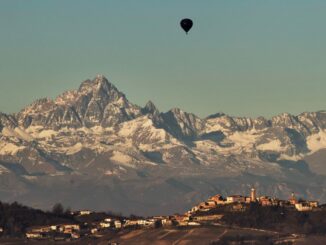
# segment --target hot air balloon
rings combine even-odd
[[[182,19],[180,23],[180,25],[182,28],[186,33],[187,34],[192,27],[193,25],[193,21],[191,19],[185,18],[186,19]]]

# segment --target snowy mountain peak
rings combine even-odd
[[[175,107],[176,108],[172,108],[170,111],[174,114],[184,114],[184,111],[182,109]]]
[[[96,79],[106,79],[104,75],[102,74],[97,74],[96,77]]]
[[[116,197],[142,198],[134,203],[143,204],[143,196],[137,193],[144,193],[150,196],[150,204],[154,200],[158,200],[157,208],[162,208],[163,201],[157,199],[157,187],[161,187],[163,191],[176,191],[175,196],[179,197],[182,191],[201,194],[208,190],[223,190],[225,186],[237,191],[250,182],[257,183],[265,183],[266,188],[271,194],[291,187],[302,188],[303,183],[311,183],[312,188],[305,191],[314,198],[322,196],[326,201],[325,180],[320,175],[326,176],[325,157],[326,151],[326,111],[301,113],[298,117],[285,112],[270,119],[263,118],[233,117],[219,112],[204,119],[175,107],[167,112],[160,113],[151,100],[142,108],[132,103],[103,75],[97,75],[94,79],[83,81],[78,89],[64,92],[54,100],[46,98],[37,100],[17,114],[11,115],[0,113],[0,183],[10,187],[7,192],[17,197],[16,193],[20,193],[23,200],[30,195],[29,188],[35,188],[37,194],[44,186],[59,187],[53,196],[56,200],[63,190],[67,190],[64,196],[81,196],[75,191],[81,186],[82,193],[98,191],[103,185],[103,194],[91,195],[90,204],[100,203],[106,206]],[[108,197],[108,204],[102,201],[94,202],[93,197]],[[115,185],[124,182],[113,195]],[[127,195],[120,192],[130,188],[131,192]],[[18,186],[24,186],[22,193],[17,191]],[[120,207],[124,200],[117,200],[116,204]],[[221,185],[215,188],[216,182],[220,179]],[[310,158],[313,166],[304,161]],[[93,188],[86,191],[88,185]],[[49,194],[42,200],[48,200]],[[132,186],[125,185],[128,181]],[[206,182],[211,178],[212,183]]]
[[[109,81],[105,76],[101,75],[98,75],[92,80],[89,79],[84,81],[80,86],[78,92],[82,94],[87,94],[93,92],[93,93],[97,93],[100,91],[104,92],[105,93],[109,93],[112,91],[117,92],[115,93],[120,93],[116,87],[111,83]]]
[[[95,89],[98,90],[102,89],[106,91],[107,93],[111,89],[117,90],[115,86],[111,83],[110,83],[108,79],[102,75],[98,75],[93,79],[92,84],[92,86],[96,86]]]

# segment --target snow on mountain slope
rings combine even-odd
[[[322,149],[326,149],[326,130],[322,130],[324,131],[320,131],[316,134],[311,135],[307,137],[307,145],[309,149],[311,154],[318,151]]]
[[[57,132],[53,130],[42,130],[40,133],[33,137],[41,138],[40,139],[44,138],[42,139],[47,139],[52,137],[58,134],[57,133]]]
[[[252,148],[252,147],[256,142],[257,138],[258,138],[261,136],[257,134],[254,132],[248,131],[246,132],[236,132],[230,135],[228,138],[231,142],[235,144],[236,147],[248,148]]]
[[[132,157],[131,157],[128,155],[118,151],[113,151],[113,155],[110,159],[114,162],[116,162],[123,165],[127,167],[134,168],[136,167],[130,163],[134,162],[133,161]]]
[[[67,149],[66,154],[68,155],[72,155],[77,153],[82,150],[83,146],[81,143],[77,143],[71,147]]]
[[[33,137],[32,137],[22,129],[18,127],[17,126],[14,130],[16,134],[18,137],[18,138],[22,139],[26,141],[33,141]]]
[[[165,130],[161,128],[156,127],[153,122],[152,119],[147,116],[143,116],[138,118],[121,124],[118,128],[118,133],[117,133],[119,137],[125,137],[123,138],[131,139],[133,144],[136,145],[142,144],[142,146],[149,145],[147,146],[153,148],[158,144],[163,145],[166,143],[178,144],[179,142],[171,135]]]
[[[17,121],[21,127],[12,127],[2,126],[2,135],[24,141],[38,143],[41,148],[49,153],[75,155],[84,148],[92,150],[98,154],[112,151],[117,148],[125,147],[145,152],[160,152],[166,159],[170,159],[166,150],[171,149],[180,149],[179,153],[173,156],[183,156],[184,148],[192,160],[200,163],[202,158],[196,159],[194,151],[198,152],[202,151],[206,154],[216,154],[230,156],[250,153],[255,158],[263,152],[274,152],[279,154],[280,159],[301,159],[307,154],[325,148],[324,139],[326,120],[325,112],[305,113],[295,116],[285,113],[268,120],[261,117],[254,119],[242,117],[233,117],[220,113],[201,119],[193,114],[185,112],[177,108],[171,110],[165,113],[160,113],[151,100],[143,109],[129,102],[123,94],[101,74],[92,80],[85,80],[77,90],[67,91],[60,95],[55,100],[47,99],[40,99],[25,108],[15,117],[1,114],[2,121],[7,123]],[[207,164],[206,160],[201,164]],[[178,161],[182,159],[174,159]]]
[[[0,165],[0,175],[4,174],[5,173],[10,173],[10,171],[6,168],[5,167]]]
[[[143,108],[130,102],[119,90],[102,75],[98,75],[92,80],[83,81],[78,89],[64,92],[55,99],[40,99],[23,108],[19,113],[12,115],[0,114],[0,172],[9,174],[25,192],[29,185],[32,193],[42,193],[45,184],[48,188],[52,182],[59,186],[64,183],[66,188],[68,183],[71,187],[66,196],[74,195],[72,191],[82,187],[87,189],[91,182],[98,188],[103,185],[103,190],[110,191],[112,199],[128,200],[122,193],[134,194],[128,190],[134,188],[162,201],[152,189],[158,188],[178,196],[193,191],[194,193],[205,192],[207,187],[211,192],[226,191],[234,188],[244,189],[243,185],[253,185],[258,183],[272,193],[293,188],[304,193],[323,193],[320,198],[326,199],[326,192],[323,188],[326,180],[313,176],[309,169],[309,163],[305,163],[305,158],[326,148],[326,111],[306,112],[297,116],[284,113],[268,119],[261,117],[256,118],[234,117],[219,113],[203,118],[176,108],[161,113],[150,100]],[[237,183],[238,178],[243,178],[244,183]],[[222,178],[235,178],[230,181]],[[323,163],[314,163],[321,167]],[[151,205],[149,198],[146,204]],[[253,178],[258,182],[252,183]],[[129,186],[128,181],[134,183]]]
[[[10,143],[0,142],[0,155],[15,155],[21,150],[25,149],[25,147],[23,146],[18,146],[12,143]]]
[[[270,141],[267,143],[258,145],[257,148],[258,149],[264,151],[272,151],[281,152],[285,149],[281,146],[281,144],[280,140],[276,139],[271,141]]]

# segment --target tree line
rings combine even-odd
[[[261,229],[269,229],[287,233],[317,234],[326,234],[326,210],[322,208],[322,209],[314,211],[304,212],[299,212],[295,210],[279,206],[261,206],[255,203],[251,203],[245,211],[239,212],[225,212],[222,221],[226,224],[230,225],[234,225],[242,227],[249,227]]]
[[[54,205],[52,211],[47,212],[40,210],[31,208],[20,204],[16,202],[9,204],[0,202],[0,226],[3,230],[2,235],[5,236],[9,236],[20,237],[24,235],[28,227],[37,226],[56,224],[65,223],[69,222],[70,223],[74,221],[72,216],[70,214],[69,209],[65,210],[61,204]]]

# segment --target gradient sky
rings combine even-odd
[[[203,117],[216,112],[224,112],[231,115],[246,116],[270,116],[284,112],[297,114],[304,111],[315,111],[325,109],[326,75],[326,0],[275,0],[269,1],[253,0],[93,0],[0,0],[0,112],[16,112],[37,98],[46,97],[53,98],[65,90],[77,88],[82,81],[99,73],[104,75],[128,96],[129,100],[139,105],[144,105],[150,98],[162,112],[174,107],[178,107]],[[194,26],[187,37],[179,27],[179,22],[184,16],[194,19]]]

